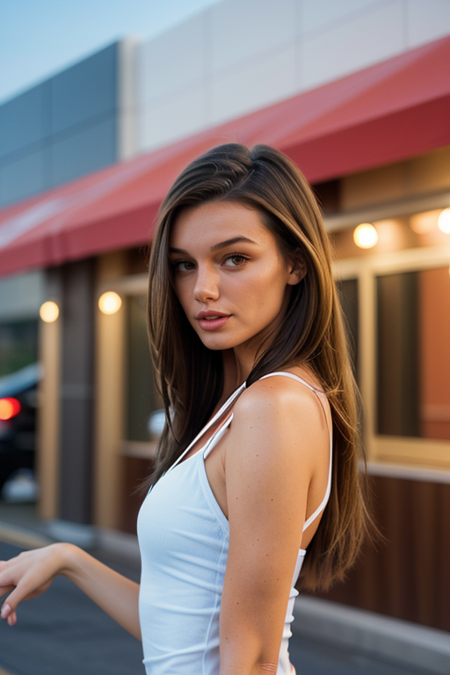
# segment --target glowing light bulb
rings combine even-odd
[[[117,312],[120,308],[122,304],[122,300],[120,296],[114,291],[109,291],[111,292],[106,292],[101,295],[98,302],[98,305],[101,311],[105,314],[113,314]]]
[[[41,318],[44,322],[49,323],[56,321],[59,315],[59,308],[56,302],[52,301],[45,301],[41,306],[39,312]]]
[[[367,249],[375,246],[378,240],[378,235],[377,231],[373,225],[369,223],[362,223],[356,227],[353,233],[353,238],[355,243],[358,247]]]
[[[446,234],[450,234],[450,208],[445,208],[440,214],[438,218],[438,228],[443,232]]]

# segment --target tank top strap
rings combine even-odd
[[[277,376],[282,376],[290,378],[298,381],[302,383],[314,392],[325,393],[314,387],[307,382],[303,379],[296,375],[292,373],[284,371],[274,371],[263,376],[258,379],[262,380],[270,377]]]
[[[222,436],[231,423],[233,418],[233,413],[231,413],[229,417],[221,424],[218,427],[207,442],[203,450],[205,458],[210,453],[214,446]],[[211,426],[236,399],[238,397],[245,387],[245,381],[244,384],[235,391],[218,412],[217,414],[199,434],[189,447],[192,447],[194,444]],[[286,376],[298,380],[314,391],[317,392],[321,391],[314,388],[301,378],[291,373],[283,371],[277,371],[258,378],[261,380],[270,377],[278,375]]]
[[[202,450],[205,459],[223,435],[230,425],[233,419],[234,414],[232,412],[225,420],[222,424],[220,424],[209,439]]]
[[[260,380],[275,376],[284,376],[298,381],[306,386],[316,394],[324,412],[328,430],[329,430],[330,450],[329,468],[328,475],[328,481],[326,491],[323,500],[314,512],[305,522],[303,528],[303,532],[308,528],[326,506],[331,492],[332,472],[332,427],[330,428],[324,406],[318,394],[326,395],[325,393],[311,385],[295,374],[284,371],[275,371],[260,378]]]
[[[307,529],[325,507],[328,501],[331,492],[332,470],[332,430],[329,426],[324,406],[318,394],[326,394],[311,385],[295,374],[284,371],[275,371],[260,378],[261,380],[275,376],[284,376],[298,381],[303,384],[315,393],[323,409],[329,430],[330,444],[330,456],[327,488],[323,499],[321,503],[311,516],[306,520],[303,527],[303,532]],[[171,471],[183,458],[203,435],[213,426],[240,395],[246,387],[246,381],[235,390],[211,419],[201,430],[168,470]],[[221,423],[208,440],[202,450],[200,450],[205,458],[209,454],[225,432],[229,427],[234,416],[232,412],[222,424]]]
[[[201,430],[183,452],[171,466],[168,471],[172,470],[177,465],[196,443],[220,418],[238,397],[246,387],[246,382],[244,382],[235,390],[206,425]],[[216,439],[219,431],[223,429],[224,425],[219,425],[218,429],[213,434],[206,444],[205,449],[209,447],[214,439]],[[227,428],[231,422],[232,414],[231,417],[227,420],[225,428]]]

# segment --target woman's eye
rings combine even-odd
[[[246,261],[247,263],[247,258],[241,255],[232,255],[227,258],[225,262],[226,266],[234,267],[238,267],[244,265]]]
[[[173,269],[176,271],[185,272],[190,271],[195,268],[194,263],[187,261],[177,261],[173,263]]]

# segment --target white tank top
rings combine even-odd
[[[143,661],[147,675],[219,675],[219,613],[229,545],[229,524],[212,491],[207,477],[204,460],[228,428],[233,418],[232,413],[201,449],[178,466],[182,459],[207,430],[216,423],[246,387],[245,382],[230,397],[170,468],[149,491],[138,513],[137,530],[142,562],[139,602],[139,612],[144,656]],[[291,671],[288,649],[295,597],[299,594],[295,587],[298,579],[306,550],[299,549],[286,614],[276,675],[290,675]],[[304,524],[303,532],[325,507],[330,494],[332,469],[332,431],[330,427],[330,454],[328,483],[325,495],[320,505]],[[280,371],[268,374],[261,379],[278,375],[292,378],[304,384],[317,394],[319,391],[294,374]]]

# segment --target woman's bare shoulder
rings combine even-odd
[[[248,416],[254,417],[263,414],[269,415],[271,421],[275,423],[277,416],[283,419],[287,416],[291,417],[294,412],[294,420],[300,421],[304,416],[308,417],[316,411],[319,417],[326,401],[322,395],[322,405],[314,391],[297,379],[283,375],[277,375],[256,381],[243,392],[234,406],[235,417]],[[307,380],[302,374],[302,379],[313,387],[317,393],[322,392],[318,384],[310,376]],[[297,374],[291,370],[289,374]]]
[[[299,461],[304,465],[305,461],[313,467],[316,463],[318,455],[317,450],[319,445],[323,445],[326,451],[327,439],[327,423],[322,406],[315,393],[295,379],[282,376],[258,380],[244,391],[234,406],[232,423],[230,431],[230,447],[246,446],[246,453],[252,454],[257,448],[259,458],[266,455],[270,466],[274,447],[279,460],[283,454],[288,461]]]

